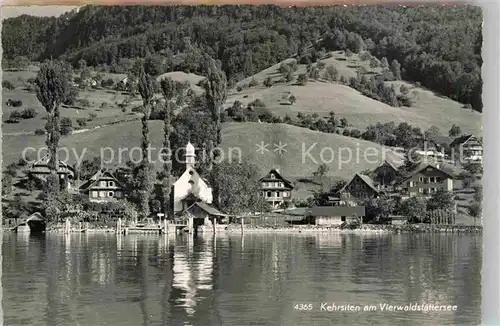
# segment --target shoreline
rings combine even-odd
[[[263,227],[245,225],[242,231],[241,225],[229,225],[214,232],[219,234],[224,233],[234,234],[236,233],[243,234],[247,233],[254,234],[262,233],[267,234],[324,233],[347,233],[390,234],[396,234],[409,233],[413,234],[424,233],[453,233],[482,234],[483,230],[483,226],[447,225],[415,224],[411,225],[378,225],[366,224],[354,229],[350,229],[346,228],[342,229],[338,226],[300,226],[278,227],[267,226]],[[91,227],[87,229],[71,229],[69,233],[117,233],[116,227]],[[46,233],[66,233],[64,227],[47,227]],[[159,231],[137,231],[131,232],[128,234],[153,234],[157,235],[166,233]],[[204,234],[210,234],[214,231],[200,231],[197,233]],[[1,228],[4,232],[10,230]]]

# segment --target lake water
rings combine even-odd
[[[479,325],[481,321],[481,288],[482,236],[449,234],[401,235],[316,234],[278,235],[208,235],[191,238],[185,235],[172,238],[156,235],[73,234],[69,235],[53,234],[38,236],[10,233],[3,233],[2,257],[3,312],[5,325],[204,325],[379,325]],[[380,311],[380,303],[398,305],[423,304],[456,305],[457,311],[437,312]],[[321,311],[322,302],[338,305],[375,305],[378,311],[344,312]],[[293,307],[299,303],[312,305],[313,311],[298,311]]]

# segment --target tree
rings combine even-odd
[[[380,62],[380,66],[384,69],[388,68],[389,66],[388,61],[386,57],[383,57]]]
[[[70,134],[73,128],[72,121],[70,118],[66,117],[65,117],[61,119],[61,123],[60,131],[61,135],[66,135]]]
[[[461,174],[462,181],[462,185],[464,189],[467,188],[469,188],[475,180],[475,177],[469,172],[465,172]]]
[[[327,174],[329,170],[329,168],[325,163],[321,164],[315,172],[313,172],[313,176],[315,177],[324,178]]]
[[[431,197],[428,201],[427,204],[427,210],[430,210],[429,211],[438,209],[451,210],[454,208],[455,203],[453,199],[453,194],[450,192],[444,189],[440,188],[438,188],[436,192],[433,193]]]
[[[449,131],[449,136],[452,137],[457,137],[461,135],[462,133],[461,128],[455,124],[454,123]]]
[[[245,212],[260,210],[263,198],[257,195],[260,191],[260,184],[257,176],[259,175],[258,169],[250,163],[223,162],[214,166],[214,171],[218,177],[214,179],[215,185],[220,192],[219,208],[223,211],[232,214],[237,214]]]
[[[270,87],[272,86],[272,82],[270,77],[266,77],[266,78],[263,83],[264,86],[266,87]]]
[[[340,120],[340,128],[346,128],[348,126],[348,122],[346,118],[344,117],[343,116]]]
[[[219,147],[222,141],[221,134],[221,126],[220,115],[222,107],[226,100],[227,96],[227,81],[225,73],[219,67],[214,59],[207,55],[205,55],[203,65],[205,74],[207,79],[204,84],[206,101],[216,130],[215,141],[214,147]]]
[[[370,60],[370,67],[372,68],[376,68],[380,66],[380,62],[377,58],[373,57],[371,57]]]
[[[437,142],[438,138],[440,135],[440,131],[438,127],[433,125],[429,128],[429,129],[424,132],[425,139],[430,141]]]
[[[3,80],[2,83],[2,88],[9,90],[11,90],[15,89],[15,86],[8,80]]]
[[[414,196],[402,202],[400,210],[401,214],[407,217],[409,223],[417,223],[422,222],[424,218],[427,210],[426,203],[424,199],[418,196]]]
[[[363,205],[365,206],[366,214],[366,221],[372,221],[380,223],[387,221],[389,217],[393,212],[395,208],[395,202],[391,198],[384,196],[377,198],[371,198],[364,201]]]
[[[338,80],[338,76],[339,74],[336,68],[332,65],[328,65],[324,73],[324,77],[325,79],[333,82]]]
[[[481,203],[483,199],[483,188],[481,184],[477,184],[473,186],[474,191],[474,195],[473,197],[476,202],[480,202]]]
[[[469,173],[474,176],[483,174],[483,168],[482,164],[469,162],[462,165],[462,168]]]
[[[471,203],[468,209],[468,213],[473,217],[476,218],[480,218],[482,214],[482,204],[479,202],[475,201]],[[475,223],[475,220],[474,221]]]
[[[166,153],[165,161],[163,165],[163,173],[164,173],[162,185],[163,191],[163,205],[165,217],[170,219],[172,216],[172,212],[170,208],[170,196],[172,184],[172,149],[170,139],[173,130],[172,123],[172,104],[171,102],[174,96],[174,92],[175,86],[173,80],[169,77],[161,80],[161,87],[162,93],[165,99],[164,126],[164,135],[163,148]]]
[[[153,174],[151,170],[151,163],[149,160],[149,148],[150,144],[149,139],[149,129],[148,122],[151,111],[154,92],[154,78],[145,72],[144,68],[141,64],[138,76],[139,77],[138,88],[140,94],[143,101],[143,116],[141,121],[142,123],[142,141],[141,145],[142,153],[142,157],[141,166],[138,172],[138,179],[140,183],[140,188],[139,193],[140,199],[140,211],[143,217],[147,217],[149,214],[149,202],[150,194],[153,189]]]
[[[391,64],[391,70],[396,80],[401,80],[401,65],[398,61],[394,59]]]
[[[348,60],[353,54],[351,50],[350,49],[346,49],[345,51],[345,55]]]
[[[3,196],[11,194],[13,186],[13,179],[11,175],[7,174],[3,173],[5,174],[2,177],[2,194]]]
[[[51,60],[45,62],[41,65],[35,81],[37,98],[41,104],[45,109],[47,113],[47,120],[46,127],[47,135],[46,144],[49,150],[50,159],[49,162],[49,168],[53,176],[57,176],[58,164],[57,153],[60,136],[60,106],[65,100],[70,89],[69,82],[69,72],[62,63]]]

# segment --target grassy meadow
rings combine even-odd
[[[275,115],[284,116],[288,114],[291,118],[295,118],[299,112],[306,114],[316,113],[321,116],[328,116],[329,111],[334,111],[338,117],[344,117],[349,121],[350,126],[362,130],[371,123],[395,121],[397,123],[405,121],[424,130],[433,125],[438,127],[443,135],[447,135],[449,130],[453,124],[458,125],[464,132],[480,134],[482,130],[481,113],[472,110],[462,108],[462,104],[434,93],[421,87],[401,81],[387,82],[387,84],[395,84],[398,91],[400,85],[404,83],[409,89],[409,96],[412,101],[412,107],[392,107],[384,103],[369,98],[352,88],[336,83],[327,82],[321,79],[315,80],[310,79],[306,85],[302,86],[291,83],[278,83],[269,88],[262,85],[264,80],[269,77],[274,83],[283,77],[278,70],[281,62],[239,82],[231,89],[225,106],[230,106],[236,100],[246,104],[260,98]],[[362,61],[356,53],[347,59],[342,51],[331,52],[331,57],[321,60],[326,66],[333,65],[341,76],[348,78],[357,76],[357,71],[361,69],[368,75],[381,72],[381,67],[371,68],[368,61]],[[283,97],[291,92],[296,98],[296,102],[292,105],[285,104]],[[245,88],[240,92],[236,91],[238,86],[248,85],[253,79],[258,82],[259,86]],[[295,76],[306,72],[306,66],[299,64]],[[294,59],[287,59],[281,63],[289,62]]]

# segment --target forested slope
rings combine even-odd
[[[178,70],[198,72],[201,55],[205,52],[219,60],[231,83],[253,74],[296,54],[300,60],[311,60],[316,51],[349,50],[356,54],[365,49],[379,59],[386,58],[390,64],[395,60],[401,65],[401,79],[418,82],[436,92],[472,106],[476,111],[482,111],[481,49],[482,43],[481,29],[482,13],[480,7],[466,6],[366,6],[296,7],[285,8],[269,6],[89,6],[57,18],[39,18],[24,16],[4,20],[2,34],[4,57],[7,61],[26,55],[32,60],[62,57],[76,65],[81,58],[89,65],[100,66],[112,72],[128,72],[135,58],[149,56],[162,63],[159,73]]]

